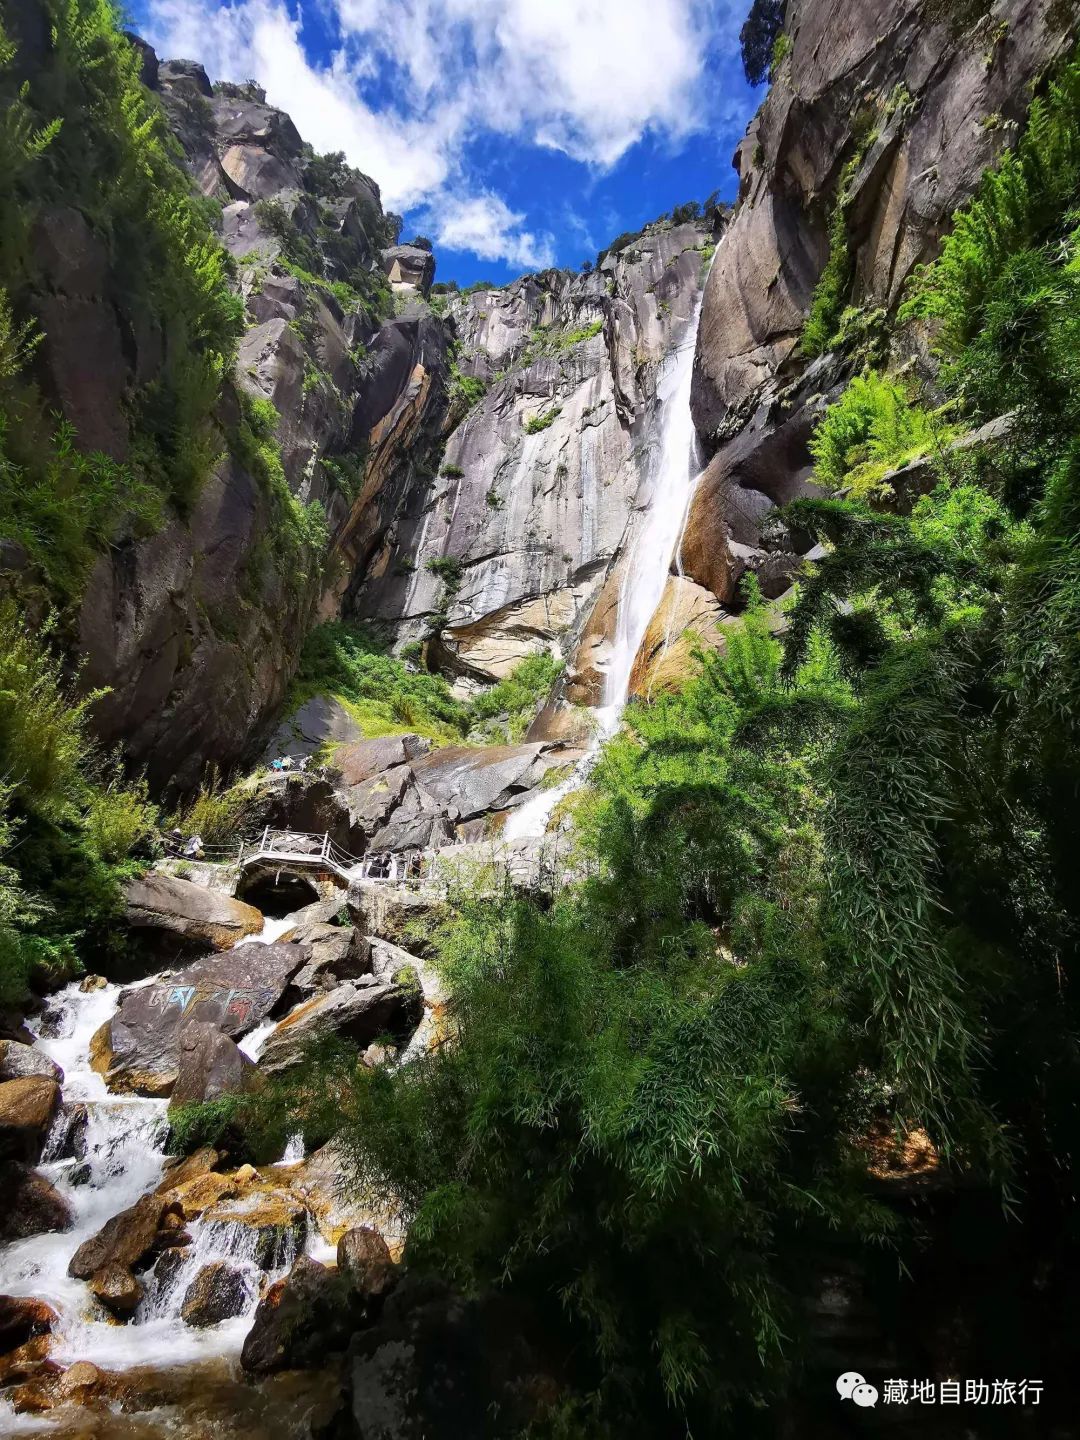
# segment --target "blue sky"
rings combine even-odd
[[[349,160],[380,183],[385,206],[405,216],[404,239],[423,232],[435,241],[439,278],[466,284],[483,277],[498,283],[550,264],[577,266],[616,236],[687,199],[702,199],[714,190],[731,199],[736,185],[730,157],[759,99],[743,79],[736,38],[750,0],[302,0],[137,0],[131,20],[163,58],[190,58],[203,63],[211,79],[258,80],[317,150],[344,150]]]

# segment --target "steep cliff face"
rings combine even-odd
[[[586,276],[551,270],[501,289],[454,297],[445,314],[457,350],[441,463],[424,485],[409,487],[401,510],[357,588],[351,607],[362,619],[395,619],[400,640],[425,641],[430,662],[467,681],[483,682],[506,676],[527,654],[547,648],[570,662],[569,689],[578,703],[597,703],[600,683],[596,654],[610,637],[611,605],[595,615],[620,554],[635,506],[646,501],[650,458],[656,439],[657,381],[675,345],[690,341],[688,332],[712,247],[711,223],[649,227],[636,241]]]
[[[769,531],[768,512],[813,488],[807,441],[825,402],[864,361],[875,343],[876,318],[894,312],[913,268],[934,255],[952,212],[972,194],[984,169],[1014,138],[1039,76],[1077,33],[1075,7],[1046,0],[1000,0],[995,4],[945,4],[922,0],[788,0],[785,53],[764,103],[735,154],[741,189],[737,211],[718,248],[701,311],[692,402],[695,422],[712,458],[695,495],[683,549],[684,570],[725,604],[737,603],[738,582],[748,569],[757,573],[767,594],[780,593],[797,564],[797,538]],[[819,284],[831,283],[830,304],[809,345],[803,334]]]
[[[221,205],[220,240],[233,259],[246,322],[233,374],[223,375],[206,445],[208,462],[187,505],[169,506],[155,525],[125,527],[102,552],[86,581],[74,624],[85,686],[107,692],[94,705],[95,726],[106,744],[120,743],[156,786],[189,786],[209,759],[226,768],[244,755],[261,723],[278,708],[328,579],[320,550],[330,536],[354,528],[382,474],[377,453],[365,488],[356,439],[381,426],[400,444],[415,441],[415,424],[402,429],[401,411],[411,412],[414,365],[388,372],[379,359],[418,327],[391,320],[377,343],[373,340],[393,304],[381,250],[396,237],[396,225],[384,216],[375,182],[305,146],[288,116],[268,105],[256,86],[212,88],[200,66],[182,61],[159,64],[150,47],[137,43],[143,82],[158,96],[194,180],[209,203]],[[75,206],[50,206],[36,219],[34,236],[37,279],[28,303],[45,336],[35,366],[41,389],[72,424],[81,448],[101,451],[119,464],[139,463],[140,426],[186,340],[133,303],[112,238]],[[20,54],[32,84],[53,62],[24,44]],[[20,588],[29,593],[37,579],[16,549],[11,555]],[[28,3],[16,14],[20,37],[35,35],[36,7]],[[300,517],[305,531],[285,548],[281,532]],[[445,345],[440,327],[435,326],[435,374]]]

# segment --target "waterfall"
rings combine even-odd
[[[656,462],[649,481],[649,501],[626,547],[613,647],[606,673],[602,705],[596,711],[597,723],[589,747],[570,775],[559,786],[538,793],[509,815],[502,834],[507,841],[543,836],[557,803],[583,783],[595,764],[603,743],[616,731],[628,697],[633,666],[650,623],[662,599],[672,564],[676,565],[699,465],[697,439],[691,415],[690,398],[698,325],[704,286],[680,344],[664,359],[657,392],[662,406]]]

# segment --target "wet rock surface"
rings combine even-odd
[[[33,1164],[39,1157],[60,1101],[60,1087],[52,1076],[36,1074],[0,1082],[0,1160],[22,1160]]]
[[[257,1308],[254,1321],[244,1343],[241,1362],[246,1371],[262,1374],[321,1362],[331,1350],[344,1348],[351,1326],[346,1303],[347,1289],[332,1270],[306,1257],[300,1257],[287,1277],[274,1283]]]
[[[8,1240],[53,1232],[64,1232],[72,1228],[74,1221],[72,1205],[45,1176],[25,1166],[9,1162],[0,1166],[0,1189],[4,1197],[3,1213],[0,1217],[0,1238]]]
[[[32,1338],[50,1333],[58,1319],[55,1311],[43,1301],[31,1298],[0,1295],[0,1355],[23,1345]]]
[[[185,1323],[197,1328],[206,1328],[243,1312],[247,1298],[247,1288],[244,1274],[240,1269],[225,1262],[217,1262],[204,1267],[186,1291],[180,1312]]]

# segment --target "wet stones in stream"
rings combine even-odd
[[[181,1318],[193,1328],[206,1328],[243,1313],[249,1299],[248,1282],[244,1272],[239,1268],[221,1260],[204,1266],[186,1290],[181,1308]]]
[[[74,1216],[70,1204],[45,1176],[23,1165],[10,1163],[0,1166],[0,1191],[5,1199],[0,1219],[0,1240],[9,1241],[50,1232],[62,1232],[73,1228]]]
[[[37,1162],[50,1129],[60,1100],[60,1088],[54,1077],[43,1075],[29,1075],[0,1083],[0,1160],[21,1160],[32,1164]]]
[[[281,943],[253,943],[202,959],[153,984],[127,991],[115,1016],[98,1031],[92,1042],[91,1062],[111,1090],[154,1096],[170,1095],[180,1072],[180,1032],[193,1022],[206,1024],[235,1041],[256,1027],[279,1005],[293,976],[310,958],[305,945]]]
[[[44,1053],[30,1045],[9,1039],[0,1039],[0,1082],[32,1076],[49,1077],[62,1085],[64,1072]]]
[[[31,1298],[0,1295],[0,1353],[5,1353],[23,1345],[32,1338],[49,1334],[57,1322],[58,1317],[53,1309],[43,1301]]]
[[[180,1029],[178,1071],[170,1102],[171,1106],[208,1101],[230,1093],[238,1093],[248,1088],[255,1074],[255,1065],[238,1047],[235,1042],[209,1022],[189,1021]]]

